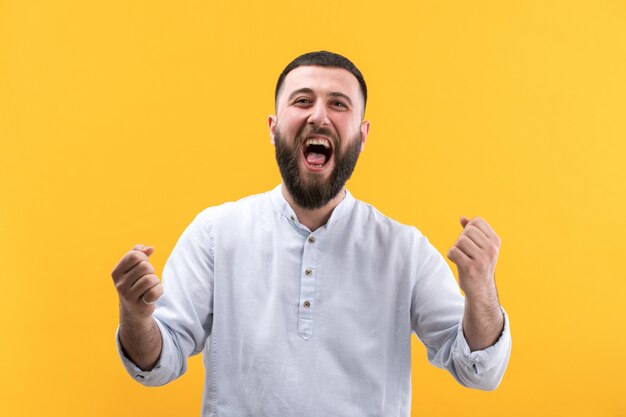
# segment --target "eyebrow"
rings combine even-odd
[[[294,97],[295,96],[302,93],[310,94],[314,94],[314,90],[304,87],[306,88],[301,88],[292,92],[289,96],[288,101],[291,101]],[[352,102],[350,98],[346,94],[339,92],[331,92],[328,96],[335,97],[340,97],[345,99],[352,106]]]

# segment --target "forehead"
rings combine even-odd
[[[280,92],[279,101],[288,97],[290,93],[296,90],[304,88],[309,88],[315,93],[321,95],[333,92],[340,92],[350,97],[355,103],[360,95],[360,86],[355,76],[345,69],[336,67],[310,66],[300,66],[288,73],[284,80],[281,93]]]

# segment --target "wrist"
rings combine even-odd
[[[473,303],[484,304],[493,304],[494,302],[499,305],[497,290],[495,284],[492,282],[481,285],[463,286],[462,289],[465,295],[465,299]]]
[[[129,307],[123,303],[120,303],[120,325],[124,327],[141,328],[149,326],[153,320],[151,312],[147,313],[142,311],[138,311]]]
[[[497,292],[495,288],[491,289],[484,289],[480,291],[476,291],[465,294],[465,311],[471,315],[477,315],[495,317],[502,314]]]

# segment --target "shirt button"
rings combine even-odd
[[[140,382],[144,380],[146,378],[142,375],[139,375],[139,374],[135,376],[135,379]]]
[[[303,304],[304,307],[308,309],[309,308],[310,308],[311,303],[309,301],[305,301]]]
[[[312,236],[308,238],[308,242],[311,244],[315,243],[316,240],[315,237]]]
[[[290,216],[290,219],[293,221],[295,221],[295,217],[294,216]]]
[[[307,276],[311,276],[313,271],[311,270],[313,269],[306,269],[305,271],[305,275]]]

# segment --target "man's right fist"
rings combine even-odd
[[[120,308],[122,308],[128,313],[135,317],[146,317],[151,316],[155,309],[154,303],[158,300],[163,293],[163,289],[159,279],[154,273],[154,269],[147,259],[154,251],[153,247],[138,244],[134,246],[132,250],[125,254],[116,266],[111,274],[120,299]]]

